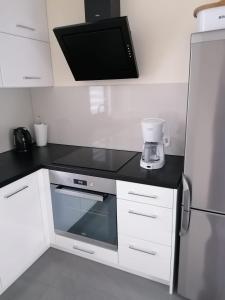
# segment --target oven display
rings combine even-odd
[[[87,186],[87,181],[78,179],[74,179],[73,182],[74,180],[74,184],[85,186]]]

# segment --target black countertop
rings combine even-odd
[[[56,170],[93,176],[108,178],[145,184],[159,186],[169,188],[177,188],[180,182],[183,169],[183,164],[184,160],[182,156],[176,156],[166,155],[166,164],[162,169],[149,171],[140,167],[140,158],[141,154],[133,152],[135,156],[123,167],[117,172],[102,171],[93,169],[61,166],[54,164],[54,161],[70,153],[75,150],[83,148],[82,147],[54,144],[48,144],[48,146],[40,148],[34,146],[32,151],[29,153],[18,153],[13,150],[0,154],[0,188],[8,184],[42,168],[46,168]]]

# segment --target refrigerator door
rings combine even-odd
[[[211,32],[199,33],[192,35],[190,73],[189,88],[188,111],[186,139],[185,162],[184,173],[191,185],[191,189],[192,201],[191,206],[194,208],[210,211],[225,213],[225,30]]]
[[[178,286],[178,294],[192,300],[225,300],[225,216],[196,210],[191,210],[191,216],[189,228],[185,235],[181,236],[179,269]]]

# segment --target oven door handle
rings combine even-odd
[[[103,202],[104,198],[103,195],[96,194],[88,192],[78,191],[65,188],[62,188],[58,186],[55,188],[55,192],[61,194],[76,197],[80,198],[84,198],[90,200]]]

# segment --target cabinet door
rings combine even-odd
[[[40,40],[47,41],[49,40],[48,35],[47,12],[46,11],[46,0],[21,0],[17,1],[13,0],[0,0],[0,31],[3,32],[21,36]]]
[[[36,174],[32,174],[1,189],[0,192],[0,235],[1,239],[0,254],[0,276],[2,281],[3,291],[16,280],[38,257],[44,253],[48,247],[48,243],[45,235],[43,217],[39,195],[38,183]]]
[[[0,63],[2,76],[3,86],[6,87],[23,87],[46,86],[51,86],[53,82],[52,75],[50,48],[48,43],[33,40],[9,35],[0,33]]]

